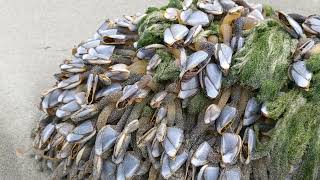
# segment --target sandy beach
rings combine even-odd
[[[39,167],[34,159],[31,159],[27,152],[25,156],[17,157],[15,152],[18,147],[26,150],[31,147],[32,141],[30,137],[30,133],[40,115],[38,108],[40,98],[40,94],[54,82],[52,75],[58,71],[58,65],[66,58],[71,57],[71,48],[83,40],[85,40],[92,36],[94,32],[102,21],[107,18],[115,18],[125,14],[133,14],[136,12],[143,12],[149,5],[158,6],[166,4],[166,0],[87,0],[80,1],[74,0],[57,0],[53,1],[39,0],[20,1],[18,0],[0,0],[0,22],[1,26],[0,31],[0,145],[0,179],[18,180],[23,179],[46,179],[47,173],[39,171]],[[320,5],[320,0],[306,0],[302,1],[290,0],[268,0],[260,1],[254,0],[258,2],[270,4],[287,12],[296,12],[306,14],[319,13]]]

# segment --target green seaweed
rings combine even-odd
[[[138,25],[138,32],[140,36],[148,27],[149,27],[155,24],[161,24],[166,22],[167,21],[163,14],[164,14],[164,12],[160,10],[156,10],[152,11],[143,18]]]
[[[263,6],[263,10],[264,12],[266,17],[268,17],[272,16],[275,12],[275,11],[272,6],[266,4]]]
[[[294,179],[319,179],[320,173],[320,129],[318,126],[317,130],[315,130],[314,134],[307,149],[305,154],[303,158],[304,159],[301,165],[299,166],[301,167],[296,176]]]
[[[251,31],[246,39],[246,43],[243,49],[236,53],[233,59],[233,66],[227,79],[227,85],[232,85],[238,82],[243,86],[251,87],[252,90],[256,90],[260,101],[266,102],[269,117],[277,122],[274,128],[270,131],[271,137],[270,141],[264,143],[260,142],[257,147],[256,158],[268,157],[265,163],[267,163],[269,179],[285,179],[292,176],[298,179],[315,179],[319,176],[320,154],[319,124],[320,120],[318,113],[320,112],[320,55],[315,55],[306,60],[306,66],[313,74],[310,90],[306,92],[296,89],[287,91],[289,80],[287,75],[291,60],[291,55],[297,43],[273,20],[268,20]],[[261,176],[266,175],[262,171]]]
[[[305,152],[317,126],[319,122],[318,112],[320,112],[320,108],[319,104],[314,105],[308,103],[295,113],[293,117],[285,118],[280,126],[281,127],[276,127],[278,132],[272,142],[274,145],[271,151],[273,173],[281,174],[287,172],[293,166],[301,162],[303,156]]]
[[[214,35],[219,35],[220,33],[220,25],[219,21],[212,21],[207,29],[207,30],[211,30],[211,33]]]
[[[144,12],[147,14],[149,14],[156,11],[159,11],[160,9],[156,7],[148,7],[146,11]]]
[[[306,97],[309,101],[318,102],[320,101],[320,72],[318,73],[313,75],[311,83],[311,86],[309,91],[305,92]]]
[[[165,24],[154,24],[149,27],[144,31],[141,34],[138,41],[138,48],[140,48],[148,45],[153,44],[163,43],[163,34],[166,28],[167,28],[171,25],[169,24],[163,23]]]
[[[150,106],[146,105],[148,106],[145,106],[142,112],[141,117],[148,117],[153,115],[154,111],[155,110],[150,107]]]
[[[307,60],[306,61],[306,65],[309,71],[310,70],[313,74],[310,90],[306,92],[305,93],[306,98],[310,101],[319,102],[320,100],[320,54],[317,54],[312,56]]]
[[[139,37],[137,45],[138,49],[139,48],[152,44],[161,43],[163,43],[163,34],[166,28],[168,28],[172,22],[170,22],[163,16],[164,12],[153,8],[147,11],[150,13],[148,14],[142,19],[138,25],[138,31]]]
[[[189,102],[187,107],[188,113],[192,115],[196,115],[202,111],[205,107],[206,106],[207,106],[210,101],[207,97],[204,92],[200,92],[189,100],[191,101]]]
[[[242,86],[250,87],[254,90],[258,90],[258,99],[261,101],[269,101],[275,98],[283,87],[287,84],[288,80],[287,74],[290,63],[290,57],[294,48],[296,47],[296,40],[292,40],[289,34],[285,32],[279,24],[274,20],[266,20],[265,22],[255,28],[246,39],[246,43],[242,49],[234,55],[232,65],[229,76],[227,77],[225,85],[230,86],[239,81]]]
[[[165,6],[160,9],[163,9],[164,10],[168,8],[172,8],[183,9],[183,5],[181,0],[169,0],[169,3]]]
[[[161,49],[156,52],[159,56],[161,58],[161,62],[157,67],[155,71],[154,78],[157,82],[168,81],[174,81],[179,78],[179,73],[180,73],[179,69],[175,64],[175,60],[173,56],[168,52],[162,49]]]
[[[210,30],[206,30],[201,32],[193,39],[193,42],[200,42],[205,38],[206,38],[210,35],[211,35],[214,33]]]
[[[309,70],[314,73],[318,73],[320,70],[320,54],[314,54],[316,55],[312,55],[307,61],[306,59],[306,65],[308,69]]]
[[[257,154],[267,154],[270,158],[268,163],[270,179],[285,179],[290,174],[296,172],[291,172],[293,168],[301,163],[308,163],[303,158],[309,150],[307,149],[314,148],[312,151],[317,151],[319,154],[318,147],[313,147],[312,139],[317,138],[315,135],[315,131],[317,131],[320,120],[318,113],[320,112],[320,103],[315,103],[307,102],[305,98],[300,93],[291,91],[281,97],[281,103],[286,102],[287,104],[284,111],[281,116],[272,132],[271,139],[269,142],[263,144],[259,144],[257,150]],[[279,109],[283,109],[285,105],[279,105]],[[314,163],[319,163],[318,161]]]
[[[286,93],[283,93],[274,100],[275,101],[266,102],[266,104],[268,111],[268,117],[272,119],[276,120],[283,115],[290,106],[289,105],[299,96],[299,92],[294,90]]]

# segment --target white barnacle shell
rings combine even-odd
[[[233,52],[232,47],[231,49],[228,45],[221,43],[223,44],[216,44],[215,47],[215,52],[214,54],[216,59],[218,60],[220,68],[222,69],[224,73],[227,73],[231,65],[232,56]]]
[[[240,159],[243,163],[248,164],[249,164],[253,155],[256,145],[256,136],[254,130],[250,128],[247,128],[245,131],[244,135],[243,140],[242,146]]]
[[[179,24],[174,24],[172,25],[164,31],[164,42],[169,45],[171,46],[172,45],[178,41],[183,40],[187,35],[189,31],[189,30],[186,26]]]
[[[182,99],[185,99],[194,95],[198,92],[200,84],[199,83],[198,77],[196,76],[194,76],[194,77],[188,80],[182,81],[181,84],[181,88],[179,92],[178,97]]]
[[[128,67],[126,64],[116,64],[111,66],[110,66],[108,70],[108,71],[104,74],[108,77],[113,80],[117,80],[122,81],[127,80],[130,74],[130,70],[129,72]]]
[[[210,154],[213,150],[208,142],[207,143],[206,141],[201,144],[200,145],[197,149],[192,156],[191,160],[191,164],[197,167],[207,164],[208,162],[207,157],[208,159],[209,152]]]
[[[104,127],[98,132],[97,137],[95,143],[95,153],[100,156],[103,153],[108,150],[114,145],[116,140],[119,135],[119,131],[118,133],[112,126],[108,125]]]
[[[193,39],[200,34],[200,32],[204,31],[203,30],[202,25],[197,25],[199,26],[195,26],[191,28],[185,40],[184,45],[188,45],[192,43]]]
[[[210,180],[218,180],[219,176],[219,167],[214,166],[210,165],[205,165],[201,167],[197,176],[197,180],[203,180],[201,179]]]
[[[182,12],[181,11],[180,17],[183,23],[192,26],[199,26],[197,25],[207,26],[209,23],[209,18],[207,14],[199,10],[195,11],[189,9]]]
[[[290,75],[291,79],[295,82],[297,86],[304,88],[308,88],[310,86],[310,82],[312,78],[312,74],[307,68],[304,61],[298,61],[294,63],[293,63],[291,67],[290,68]]]
[[[89,134],[94,132],[95,134],[95,128],[93,126],[92,122],[89,120],[80,124],[80,125],[73,129],[73,131],[67,136],[66,140],[70,143],[72,143],[80,140],[89,135]]]
[[[169,20],[172,21],[176,20],[178,18],[179,10],[175,8],[167,8],[164,14],[164,17]]]
[[[225,133],[222,135],[221,142],[221,151],[222,159],[223,163],[228,164],[235,164],[237,160],[237,158],[240,152],[242,143],[241,142],[241,137],[238,135],[230,133]]]
[[[241,169],[238,167],[230,167],[232,168],[227,168],[222,171],[220,175],[220,179],[223,180],[240,180],[241,178]]]
[[[80,83],[81,85],[82,79],[82,78],[80,74],[75,74],[77,75],[74,75],[68,78],[69,79],[62,80],[62,81],[58,83],[57,87],[59,88],[66,89],[71,89],[79,85]]]
[[[139,169],[141,162],[140,158],[136,156],[133,152],[127,152],[124,157],[123,162],[120,163],[118,167],[118,172],[120,173],[121,172],[125,178],[126,179],[131,179],[136,173]]]
[[[217,120],[217,131],[221,134],[226,126],[230,124],[235,117],[237,112],[237,109],[231,106],[225,106],[222,110],[222,111],[218,119]]]
[[[194,0],[184,0],[182,4],[183,8],[183,10],[186,10],[187,9],[192,5],[193,1]]]
[[[165,151],[168,156],[173,157],[175,157],[180,147],[181,146],[184,139],[184,137],[183,130],[179,128],[175,127],[170,127],[166,129],[168,130],[167,131],[166,136],[163,142],[163,146]]]
[[[231,11],[233,8],[238,7],[240,7],[232,0],[224,0],[220,1],[220,2],[222,6],[225,11]]]
[[[181,71],[179,77],[182,78],[186,72],[197,67],[199,65],[205,61],[208,60],[209,56],[207,52],[201,50],[192,54],[188,57],[186,62],[181,66]]]
[[[220,115],[221,111],[220,107],[214,104],[211,104],[206,110],[204,118],[204,122],[207,124],[214,123],[218,118]]]
[[[182,153],[178,155],[173,159],[170,158],[167,154],[163,154],[162,159],[162,166],[160,172],[162,176],[166,179],[170,178],[180,167],[184,164],[188,157],[188,153],[185,151],[182,152]]]
[[[206,12],[210,14],[216,15],[220,15],[223,14],[224,10],[221,4],[218,0],[210,0],[212,1],[204,0],[199,0],[197,4],[198,7]]]
[[[45,95],[44,95],[43,99],[41,103],[41,107],[44,111],[45,110],[52,107],[56,106],[60,101],[59,102],[59,98],[63,92],[61,89],[56,89],[50,92]]]
[[[304,30],[308,32],[309,33],[319,35],[320,33],[320,16],[318,15],[312,15],[308,17],[305,21],[302,26],[303,26]]]
[[[74,112],[80,109],[81,108],[80,104],[78,104],[76,100],[72,100],[74,101],[68,102],[68,103],[63,105],[57,109],[56,114],[57,117],[62,118],[66,116],[68,116],[72,114]]]
[[[299,23],[297,22],[291,17],[285,13],[281,11],[278,12],[278,17],[279,19],[285,26],[291,35],[292,35],[296,38],[298,38],[302,36],[303,34],[303,30]]]
[[[206,66],[205,73],[203,73],[203,78],[202,82],[206,91],[208,97],[212,98],[216,98],[218,95],[219,94],[222,83],[222,73],[218,66],[215,64],[211,63]]]
[[[256,100],[255,98],[250,98],[248,102],[246,107],[244,115],[243,124],[244,126],[248,126],[252,124],[257,120],[259,119],[261,113],[260,112],[260,105]]]

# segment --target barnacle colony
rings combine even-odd
[[[43,94],[40,106],[45,115],[39,122],[34,133],[35,158],[52,171],[51,178],[56,179],[207,179],[319,179],[320,155],[320,103],[320,50],[319,35],[320,19],[318,15],[304,16],[297,14],[287,14],[282,11],[274,11],[271,7],[249,3],[244,0],[170,0],[168,5],[160,8],[148,8],[146,13],[103,22],[92,38],[72,49],[72,58],[65,60],[60,67],[61,71],[53,76],[58,80],[55,85]]]

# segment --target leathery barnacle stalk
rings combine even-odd
[[[168,5],[160,8],[150,8],[143,14],[127,15],[115,20],[105,20],[91,38],[82,42],[72,49],[71,58],[64,60],[60,66],[60,72],[54,75],[57,81],[41,98],[40,108],[45,114],[35,128],[33,145],[35,156],[42,166],[52,171],[50,179],[199,179],[234,179],[289,179],[293,177],[308,177],[305,179],[317,179],[320,161],[319,142],[319,108],[320,66],[319,15],[304,16],[296,13],[288,14],[283,11],[274,11],[271,7],[260,4],[253,4],[243,0],[169,0]]]

